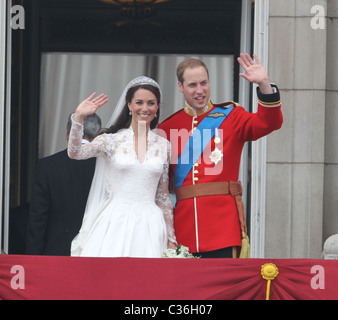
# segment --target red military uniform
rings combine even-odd
[[[181,187],[212,182],[221,182],[238,181],[241,154],[245,142],[256,140],[281,127],[283,120],[281,110],[281,103],[278,88],[274,86],[275,93],[268,95],[264,95],[257,88],[258,106],[258,113],[249,113],[242,107],[234,103],[226,103],[226,107],[235,106],[219,127],[221,142],[212,138],[198,160],[187,175]],[[235,198],[229,194],[199,196],[178,201],[174,209],[174,223],[177,242],[189,247],[191,252],[205,252],[233,246],[241,246],[241,234],[237,208]],[[187,105],[160,124],[159,128],[165,132],[168,140],[172,143],[172,163],[170,169],[170,186],[174,178],[176,163],[188,138],[203,119],[216,108],[209,100],[208,105],[198,114],[199,110],[194,110]],[[210,155],[216,148],[221,151],[215,159],[211,160]],[[184,136],[184,132],[189,133]]]

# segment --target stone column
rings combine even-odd
[[[281,90],[284,121],[282,129],[268,136],[267,147],[266,233],[265,250],[265,256],[271,258],[319,258],[322,251],[323,204],[325,153],[326,74],[327,36],[327,29],[314,29],[311,22],[315,15],[312,11],[313,5],[320,5],[327,13],[327,0],[288,0],[282,1],[270,0],[269,45],[269,72],[271,80],[277,83]]]
[[[323,238],[324,240],[337,232],[338,228],[338,76],[338,66],[337,62],[338,58],[338,44],[337,40],[338,36],[338,1],[334,0],[328,0],[327,25],[327,67],[326,100],[325,138],[325,166],[324,175],[325,179],[324,190],[324,215]]]

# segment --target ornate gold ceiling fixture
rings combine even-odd
[[[142,20],[142,19],[151,17],[155,15],[155,5],[163,3],[173,1],[171,0],[99,0],[102,2],[110,4],[117,5],[121,7],[121,14],[125,17],[132,19]]]

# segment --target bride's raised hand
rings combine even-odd
[[[98,109],[109,101],[108,97],[104,94],[100,94],[99,96],[95,97],[96,96],[96,92],[94,92],[86,99],[80,103],[75,112],[74,119],[75,121],[79,122],[83,122],[83,119],[87,116],[94,114]]]

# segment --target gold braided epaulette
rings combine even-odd
[[[223,103],[217,104],[212,104],[216,107],[221,107],[228,108],[232,106],[236,107],[239,106],[240,106],[239,103],[232,101],[228,101]]]

